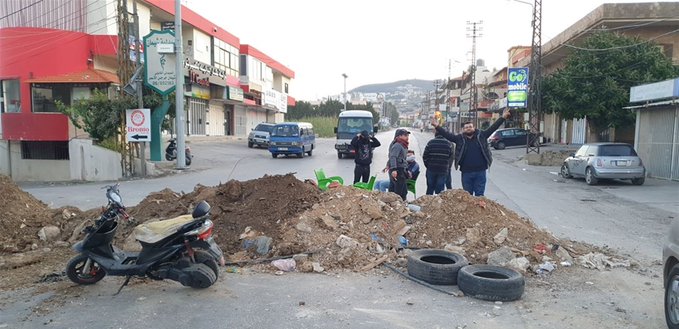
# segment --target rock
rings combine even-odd
[[[404,235],[399,233],[403,228],[407,226],[407,223],[402,219],[397,219],[392,225],[392,227],[391,234],[396,235]]]
[[[444,245],[444,250],[462,255],[466,254],[464,248],[461,247],[454,244],[449,244],[451,243]]]
[[[294,256],[293,254],[293,258],[297,263],[301,263],[307,260],[308,259],[308,255],[306,254],[295,254]]]
[[[530,261],[525,257],[520,257],[518,258],[512,259],[506,266],[516,270],[522,273],[526,273],[530,265]]]
[[[387,192],[389,193],[380,193],[379,198],[379,200],[383,202],[388,204],[395,203],[402,201],[401,197],[398,195],[392,192]]]
[[[309,233],[313,232],[312,231],[312,229],[305,221],[301,221],[294,227],[298,230],[302,232]]]
[[[480,240],[480,238],[481,234],[479,229],[475,227],[473,228],[468,228],[466,234],[466,239],[470,244],[474,244]]]
[[[46,226],[42,228],[41,228],[38,233],[38,237],[43,241],[53,241],[57,239],[61,232],[59,228],[55,226]]]
[[[503,228],[497,235],[495,235],[493,239],[495,243],[499,245],[503,243],[506,239],[508,235],[508,230],[507,228]]]
[[[322,273],[324,270],[324,269],[320,264],[319,262],[312,262],[313,271],[318,273]]]
[[[506,246],[504,246],[488,254],[488,259],[487,264],[491,265],[500,266],[504,266],[508,264],[512,260],[516,257],[510,248]]]
[[[357,241],[349,237],[344,235],[340,235],[336,240],[336,244],[342,249],[351,248],[357,247],[359,244]]]
[[[62,212],[62,218],[65,219],[69,219],[76,216],[76,214],[71,212],[67,209],[64,209]]]
[[[406,267],[407,265],[407,259],[405,258],[399,258],[394,261],[395,265],[402,267]]]
[[[360,205],[362,212],[368,217],[363,219],[363,222],[367,224],[368,223],[372,220],[374,219],[378,219],[383,217],[383,214],[380,207],[377,204],[373,202],[365,202]]]
[[[339,225],[333,217],[329,215],[325,215],[320,218],[320,219],[322,226],[330,230],[336,230],[339,226]]]
[[[314,270],[312,263],[307,260],[306,260],[302,262],[298,262],[297,268],[299,272],[308,273],[313,272]]]
[[[554,255],[563,261],[572,263],[573,261],[573,259],[569,252],[566,250],[565,249],[565,248],[560,247],[555,250]]]
[[[65,241],[56,241],[54,244],[54,246],[59,247],[69,247],[70,245],[71,244]]]
[[[260,236],[255,239],[256,252],[261,255],[265,255],[269,253],[270,247],[272,242],[272,238],[265,236]]]
[[[542,261],[543,262],[551,262],[552,260],[552,258],[548,256],[544,255],[543,254]]]

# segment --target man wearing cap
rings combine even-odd
[[[475,128],[473,122],[467,122],[463,123],[463,133],[455,135],[450,133],[440,126],[438,121],[432,119],[431,124],[435,127],[436,132],[455,144],[455,157],[454,164],[456,169],[460,169],[463,189],[472,195],[483,196],[485,192],[486,178],[486,172],[492,163],[492,155],[486,139],[501,126],[510,115],[509,110],[505,110],[502,116],[496,121],[486,130],[480,130]]]
[[[362,132],[354,137],[350,143],[351,147],[355,150],[355,159],[354,184],[360,180],[365,183],[369,182],[370,172],[370,167],[373,155],[373,149],[380,146],[381,144],[375,137],[370,135],[368,131],[364,130]]]
[[[396,129],[395,136],[390,146],[388,164],[391,183],[388,191],[398,194],[404,200],[406,200],[407,190],[407,182],[406,184],[407,177],[406,170],[408,166],[407,161],[407,154],[410,132],[404,129]]]

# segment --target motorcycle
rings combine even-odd
[[[174,161],[177,157],[177,149],[176,140],[177,139],[173,138],[169,140],[169,144],[166,149],[165,152],[165,157],[167,161]],[[185,162],[187,166],[190,166],[192,161],[192,157],[190,149],[190,147],[186,146],[185,149]]]
[[[72,246],[79,254],[70,260],[66,267],[66,273],[69,279],[75,283],[85,285],[97,283],[107,275],[128,277],[116,294],[127,284],[132,276],[148,277],[157,280],[169,279],[193,288],[207,288],[215,283],[219,275],[219,266],[225,263],[223,253],[212,237],[213,223],[209,217],[210,205],[204,201],[198,203],[191,214],[161,221],[139,225],[134,229],[135,237],[142,247],[141,252],[126,252],[111,244],[118,228],[119,218],[129,220],[118,189],[119,184],[105,187],[108,204],[102,211],[100,218],[91,226],[86,227],[83,231],[86,235],[84,239]]]

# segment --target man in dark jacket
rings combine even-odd
[[[426,146],[423,155],[423,162],[426,168],[427,189],[426,194],[429,195],[438,194],[443,191],[449,171],[449,162],[452,151],[450,142],[444,138],[442,134],[436,131],[435,138],[429,141]]]
[[[360,180],[365,183],[369,182],[370,172],[370,165],[372,161],[373,153],[373,149],[380,146],[381,144],[375,137],[370,135],[368,131],[364,130],[353,138],[350,144],[355,151],[355,159],[354,184]]]
[[[404,129],[397,129],[395,133],[394,139],[390,146],[389,153],[388,167],[391,183],[388,190],[397,194],[402,197],[403,200],[406,200],[407,192],[407,182],[406,184],[407,177],[406,170],[408,166],[407,163],[407,154],[410,132]]]
[[[473,195],[480,196],[484,196],[486,181],[486,170],[489,169],[492,163],[492,155],[487,142],[487,138],[500,127],[511,114],[509,110],[505,110],[502,117],[497,120],[486,130],[482,131],[474,128],[473,122],[465,122],[463,125],[463,133],[455,135],[440,127],[438,121],[432,120],[431,124],[436,128],[436,132],[441,134],[448,140],[455,143],[455,168],[460,170],[463,189]]]

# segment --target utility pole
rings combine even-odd
[[[184,82],[183,65],[182,28],[181,5],[181,0],[175,0],[175,35],[176,69],[176,86],[175,90],[176,98],[176,111],[175,109],[176,117],[175,119],[177,148],[177,162],[176,169],[186,169],[185,139],[184,98]]]
[[[347,102],[346,85],[346,79],[348,78],[347,74],[343,73],[342,75],[344,79],[344,91],[343,102],[344,108],[343,106],[343,111],[346,111],[347,109]]]
[[[480,32],[482,31],[482,27],[479,25],[483,24],[483,21],[473,22],[467,21],[467,32],[471,32],[471,35],[467,34],[467,38],[472,38],[472,52],[471,67],[470,106],[469,113],[473,113],[474,119],[475,127],[478,127],[477,99],[476,80],[476,39],[483,36]]]
[[[127,85],[132,75],[132,71],[130,58],[129,31],[129,21],[127,5],[127,0],[118,0],[117,7],[118,42],[118,53],[117,58],[118,70],[118,76],[121,86]],[[130,143],[126,142],[126,138],[123,132],[120,141],[122,148],[121,161],[121,165],[124,176],[128,177],[132,175],[133,171],[133,163],[132,158],[133,156]],[[126,131],[125,126],[125,113],[121,113],[121,131]],[[120,97],[124,92],[122,87],[120,91]]]
[[[137,10],[137,0],[133,0],[133,14],[135,30],[134,41],[135,39],[136,65],[137,72],[140,72],[135,81],[136,85],[138,108],[140,109],[144,107],[143,102],[143,92],[142,81],[143,79],[142,74],[144,74],[140,71],[141,65],[141,56],[140,29],[139,18]],[[140,176],[145,177],[147,173],[146,170],[146,142],[141,142],[140,149]]]
[[[540,154],[540,137],[541,133],[540,124],[542,114],[541,103],[541,64],[542,60],[541,55],[541,30],[542,8],[542,0],[535,0],[533,8],[533,16],[532,23],[533,31],[531,49],[531,60],[529,70],[529,92],[528,97],[529,129],[531,133],[527,138],[527,145],[526,154],[533,152]]]

